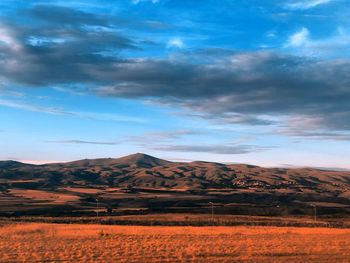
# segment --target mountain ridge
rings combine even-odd
[[[23,209],[27,211],[65,205],[68,209],[79,210],[90,209],[95,206],[97,195],[105,205],[117,203],[127,208],[143,207],[165,211],[181,207],[182,211],[201,211],[203,204],[214,201],[226,207],[223,211],[230,213],[237,209],[237,203],[241,204],[241,211],[251,211],[257,207],[279,205],[283,204],[290,209],[297,211],[302,206],[308,207],[310,203],[315,203],[340,207],[349,207],[350,213],[350,172],[321,170],[308,168],[266,168],[253,165],[241,164],[226,164],[200,161],[188,162],[172,162],[141,153],[137,153],[118,158],[85,159],[71,162],[40,165],[23,164],[9,161],[0,162],[0,197],[4,200],[9,200],[7,205],[2,204],[0,211],[17,211]],[[260,213],[267,212],[261,207]]]
[[[146,159],[153,160],[154,164],[153,166],[162,166],[161,162],[165,164],[175,163],[182,164],[182,163],[189,164],[214,164],[228,166],[232,165],[235,166],[244,166],[252,168],[254,167],[258,168],[273,169],[286,169],[290,170],[303,169],[317,170],[321,171],[340,172],[350,172],[350,169],[344,168],[329,167],[325,167],[299,166],[294,166],[290,167],[281,165],[282,166],[275,166],[269,167],[246,163],[234,163],[230,162],[226,163],[199,160],[189,161],[171,161],[143,153],[137,153],[131,154],[125,156],[117,157],[111,157],[89,158],[76,160],[72,161],[54,162],[40,164],[36,164],[19,161],[13,160],[0,160],[0,168],[7,165],[6,163],[10,164],[10,163],[18,165],[39,166],[64,165],[84,163],[94,162],[92,163],[99,164],[96,162],[105,162],[106,164],[111,163],[118,161],[125,160],[137,160],[137,162],[142,162],[142,159]]]
[[[214,162],[199,161],[187,162],[173,162],[161,159],[142,153],[138,153],[116,158],[85,159],[64,163],[56,163],[40,165],[33,165],[12,161],[0,162],[0,179],[16,180],[46,178],[49,182],[53,181],[56,185],[60,183],[65,185],[70,183],[76,185],[80,183],[84,185],[94,185],[152,187],[166,187],[173,188],[180,187],[205,189],[209,187],[234,189],[242,186],[242,182],[246,187],[254,185],[261,188],[281,188],[281,185],[289,186],[298,184],[302,187],[309,187],[314,184],[324,187],[337,184],[345,184],[350,186],[350,172],[322,170],[307,168],[268,168],[245,164],[226,164]]]

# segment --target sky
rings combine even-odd
[[[202,160],[229,163],[248,163],[264,166],[350,168],[350,6],[346,0],[304,0],[286,1],[264,0],[91,0],[51,1],[1,0],[0,8],[0,160],[10,159],[38,164],[92,158],[116,157],[141,152],[174,161]]]

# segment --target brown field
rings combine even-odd
[[[64,204],[68,202],[75,202],[80,199],[76,196],[67,194],[58,194],[47,191],[36,190],[24,189],[11,189],[10,192],[13,196],[22,197],[22,198],[31,199],[35,200],[40,201],[43,203],[48,203],[52,202],[58,204]]]
[[[275,227],[174,227],[150,226],[121,226],[48,224],[26,223],[4,225],[0,230],[0,262],[236,262],[346,262],[350,261],[350,229],[311,228]]]

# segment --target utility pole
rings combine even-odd
[[[209,202],[209,203],[211,206],[211,218],[213,222],[214,219],[214,203],[213,202]]]
[[[94,199],[96,200],[96,209],[97,207],[96,213],[97,219],[99,216],[99,202],[98,198]]]
[[[316,223],[317,219],[317,206],[313,204],[310,205],[314,208],[314,220]]]

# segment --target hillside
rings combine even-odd
[[[250,205],[255,207],[266,206],[307,207],[311,202],[321,207],[345,210],[350,203],[350,172],[330,171],[306,168],[300,169],[269,168],[240,164],[224,164],[198,161],[189,163],[181,162],[172,162],[156,158],[145,154],[139,153],[119,158],[88,159],[71,162],[40,165],[32,165],[11,161],[0,162],[0,201],[2,205],[0,212],[14,212],[25,209],[30,211],[55,206],[59,206],[70,211],[74,209],[80,210],[91,209],[95,202],[90,199],[98,197],[102,200],[102,206],[111,206],[117,203],[119,207],[131,208],[166,209],[173,207],[183,207],[196,210],[208,201],[215,201],[229,211],[230,203],[234,208]]]

